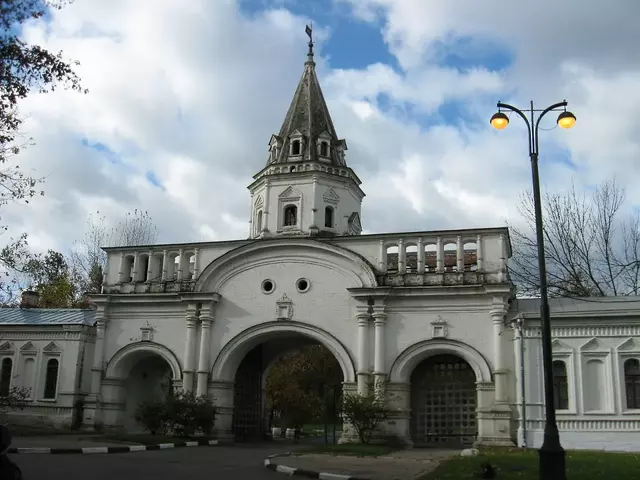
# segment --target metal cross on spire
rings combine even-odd
[[[313,48],[314,42],[313,44],[312,29],[312,22],[310,27],[310,25],[306,25],[305,31],[309,38],[309,40],[308,47],[309,45],[308,57],[307,62],[313,62]]]

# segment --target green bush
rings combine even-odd
[[[379,424],[388,418],[389,410],[385,404],[385,398],[377,393],[374,388],[370,388],[366,395],[352,394],[345,394],[343,398],[342,409],[342,415],[355,430],[362,444],[368,444]]]
[[[212,400],[205,396],[198,397],[192,392],[179,391],[169,395],[165,401],[153,401],[141,403],[137,409],[135,418],[141,424],[153,435],[157,433],[164,434],[170,431],[179,436],[191,436],[198,432],[209,436],[215,424],[216,408]]]

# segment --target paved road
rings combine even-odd
[[[263,460],[270,454],[292,451],[293,445],[261,445],[222,446],[189,448],[119,454],[63,455],[40,454],[22,455],[9,455],[22,469],[25,480],[66,480],[83,477],[93,480],[147,480],[170,479],[209,480],[213,478],[247,480],[276,480],[282,476],[263,467]]]

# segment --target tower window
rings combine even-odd
[[[258,210],[256,221],[256,234],[258,234],[259,235],[262,230],[262,225],[263,213],[261,209],[259,212]]]
[[[284,210],[284,226],[295,226],[297,223],[297,207],[294,205],[287,205]]]
[[[328,206],[325,209],[325,227],[329,228],[333,228],[334,224],[333,217],[334,211],[332,207]]]
[[[328,146],[327,142],[322,142],[320,145],[320,155],[326,157],[328,156]]]
[[[301,145],[299,140],[296,140],[292,142],[291,150],[291,154],[294,155],[300,155]]]

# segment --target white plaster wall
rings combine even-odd
[[[254,325],[276,320],[276,302],[285,294],[293,301],[293,321],[313,325],[336,337],[345,346],[353,361],[357,326],[355,315],[355,310],[350,301],[350,296],[346,289],[355,286],[353,278],[341,272],[337,265],[333,268],[318,264],[310,259],[302,263],[299,258],[285,258],[267,265],[257,262],[254,266],[251,259],[246,260],[249,265],[229,279],[219,290],[221,299],[215,310],[215,320],[212,327],[211,362],[213,363],[225,344],[241,332]],[[275,282],[275,290],[268,295],[261,292],[261,282],[268,278]],[[305,293],[299,293],[296,288],[296,280],[305,277],[310,283],[310,289]]]
[[[624,335],[630,328],[605,323],[600,319],[596,327],[589,327],[589,320],[577,318],[571,321],[565,320],[554,329],[553,360],[563,360],[567,366],[569,405],[568,410],[557,410],[557,419],[563,447],[570,449],[596,449],[630,451],[640,451],[640,411],[627,410],[622,365],[627,358],[640,358],[640,349],[636,349],[635,345],[640,345],[640,337]],[[528,329],[528,337],[525,341],[525,388],[528,447],[538,447],[542,444],[544,423],[544,385],[541,342],[538,329]],[[604,361],[604,376],[597,385],[585,376],[585,365],[590,358]],[[588,395],[598,395],[602,409],[590,411],[589,406],[598,403]],[[585,335],[593,332],[593,328],[601,335],[596,338]]]
[[[0,353],[0,361],[6,357],[12,358],[13,362],[11,386],[31,388],[32,398],[24,410],[11,413],[20,421],[29,421],[34,420],[61,425],[71,423],[73,403],[87,393],[88,383],[83,383],[78,388],[79,360],[80,349],[83,343],[86,351],[91,351],[93,338],[91,337],[92,327],[80,326],[27,326],[15,326],[3,326],[0,330],[0,344],[10,341],[14,351]],[[52,399],[43,399],[47,361],[53,358],[57,359],[59,363],[56,398]],[[25,361],[28,357],[35,360],[35,365],[31,381],[25,377]],[[77,335],[65,335],[65,330],[77,331]],[[46,353],[45,348],[56,346],[51,351]]]

